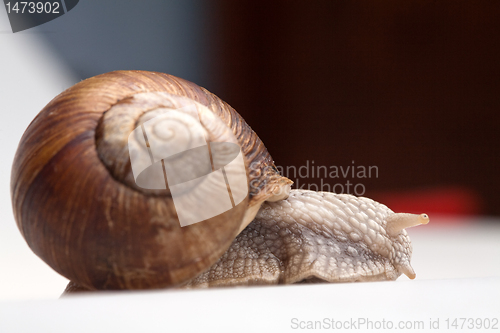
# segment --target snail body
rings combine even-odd
[[[428,215],[397,214],[384,205],[367,198],[343,194],[302,190],[292,190],[287,200],[265,203],[252,223],[240,233],[230,247],[210,269],[189,282],[185,287],[189,288],[260,284],[285,284],[307,282],[345,282],[395,280],[403,273],[413,280],[416,276],[410,262],[412,251],[411,242],[404,228],[428,223]]]
[[[53,99],[31,123],[21,139],[12,168],[11,191],[14,215],[21,233],[32,250],[51,267],[71,281],[68,290],[143,289],[185,286],[190,287],[295,282],[317,280],[334,282],[385,279],[394,280],[402,273],[415,277],[410,265],[411,245],[403,228],[428,222],[423,216],[394,213],[384,206],[367,199],[321,192],[293,191],[289,199],[291,181],[278,173],[264,144],[234,109],[207,90],[185,80],[166,74],[141,71],[118,71],[100,75],[80,82]]]

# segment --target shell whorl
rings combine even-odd
[[[168,161],[170,181],[197,178],[213,171],[211,165],[206,163],[196,156],[196,152],[202,153],[204,148],[213,147],[215,143],[226,143],[238,146],[238,142],[228,126],[204,106],[187,98],[162,92],[140,93],[117,103],[104,114],[97,128],[96,139],[97,150],[100,158],[116,179],[141,192],[163,195],[171,195],[168,184],[163,188],[163,178],[159,181],[155,181],[155,172],[145,172],[147,177],[137,177],[138,170],[145,170],[149,164],[157,164],[161,167],[159,160],[169,156]],[[146,182],[143,187],[139,186],[142,182]],[[134,176],[134,166],[136,171]]]
[[[11,179],[11,193],[15,217],[22,234],[33,251],[59,273],[89,289],[140,289],[179,285],[212,265],[228,247],[241,229],[248,206],[260,206],[261,202],[273,195],[272,189],[291,182],[272,171],[273,162],[262,142],[234,110],[214,95],[192,83],[167,74],[139,71],[117,71],[87,79],[66,90],[49,103],[32,122],[23,136],[14,160]],[[248,174],[248,181],[256,180],[247,197],[232,209],[201,223],[181,227],[168,189],[148,192],[136,187],[130,171],[130,162],[123,150],[127,143],[118,146],[110,145],[113,130],[123,131],[127,137],[134,128],[147,123],[146,114],[167,108],[181,100],[189,100],[199,107],[202,123],[215,115],[217,119],[214,123],[219,131],[207,131],[209,141],[220,139],[240,145],[245,166],[258,165],[257,176]],[[120,109],[134,108],[135,115],[114,129],[106,129],[106,118],[118,114]],[[157,133],[165,140],[169,133]],[[112,156],[122,156],[116,161],[112,161]]]

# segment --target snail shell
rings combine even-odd
[[[78,83],[52,100],[31,123],[21,139],[12,167],[11,190],[14,215],[21,233],[32,250],[52,268],[75,283],[87,289],[146,289],[180,285],[207,269],[225,252],[236,236],[253,219],[264,200],[280,200],[288,195],[291,181],[275,172],[273,161],[262,142],[235,110],[207,90],[185,80],[161,73],[138,71],[118,71],[97,76]],[[239,167],[244,166],[245,189],[233,190],[232,208],[220,214],[204,213],[207,209],[189,206],[181,209],[173,203],[173,196],[188,198],[185,202],[196,202],[209,196],[218,183],[198,176],[226,169],[225,178],[238,177],[238,165],[224,167],[230,159],[240,160]],[[151,161],[144,160],[144,151],[155,152],[151,145],[155,142],[166,142],[174,140],[179,150],[159,153],[170,156],[168,160],[151,154]],[[200,166],[187,151],[201,147],[205,149],[212,149],[220,158]],[[134,171],[157,170],[170,170],[175,176],[154,180],[155,171],[143,178]],[[138,134],[152,135],[147,139]],[[202,217],[204,222],[193,223]]]

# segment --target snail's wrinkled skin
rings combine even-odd
[[[396,214],[384,205],[367,198],[349,195],[299,190],[292,190],[288,199],[272,203],[265,203],[254,220],[235,240],[220,260],[207,271],[188,283],[186,287],[200,287],[238,285],[291,283],[315,281],[340,282],[395,280],[403,273],[413,279],[415,274],[410,264],[412,248],[409,238],[405,230],[397,227],[405,227],[396,217],[401,217],[409,225],[428,223],[427,215]]]

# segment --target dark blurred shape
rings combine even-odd
[[[66,11],[70,11],[72,9],[78,4],[79,0],[63,0],[64,3],[66,8]]]
[[[476,192],[484,202],[484,214],[500,214],[500,158],[499,154],[500,92],[500,1],[391,1],[277,1],[267,2],[241,1],[221,1],[215,22],[219,24],[217,48],[220,72],[220,88],[212,89],[240,112],[262,139],[277,163],[282,166],[305,165],[307,160],[314,160],[316,165],[376,165],[379,170],[379,177],[360,180],[366,187],[365,196],[382,191],[399,192],[413,189],[457,186]],[[442,196],[460,196],[461,191],[441,193]],[[326,179],[334,185],[337,179]]]
[[[55,19],[65,14],[66,13],[62,1],[44,0],[39,0],[35,2],[28,2],[4,0],[5,6],[12,30],[14,33],[38,26]],[[76,0],[68,10],[68,11],[75,6],[78,0]]]

